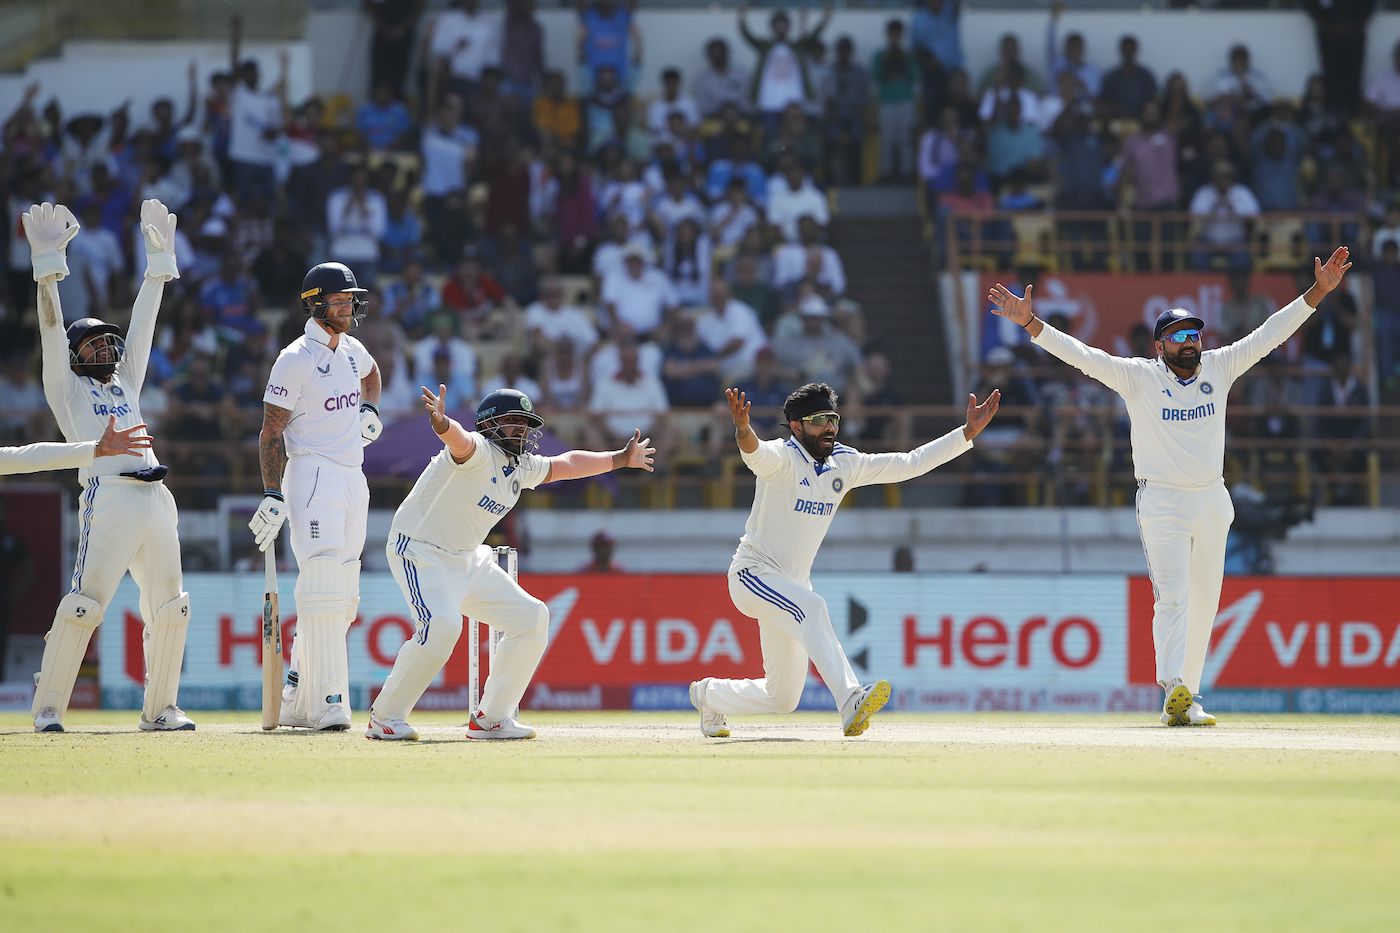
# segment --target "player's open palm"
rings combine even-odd
[[[1017,297],[1002,284],[998,283],[991,287],[987,297],[993,306],[992,310],[994,314],[1007,318],[1023,327],[1029,324],[1033,318],[1032,303],[1033,285],[1027,285],[1024,298]]]
[[[1346,272],[1353,265],[1349,260],[1349,249],[1345,246],[1339,246],[1324,264],[1319,257],[1315,257],[1315,278],[1317,286],[1325,293],[1329,293],[1340,284]]]
[[[640,429],[636,429],[633,436],[629,439],[623,450],[625,463],[628,468],[645,470],[649,472],[654,472],[654,457],[657,450],[652,446],[650,437],[643,438]]]
[[[421,392],[421,397],[425,410],[433,421],[437,421],[445,416],[445,404],[446,388],[445,384],[440,384],[437,394],[425,386],[420,386]]]
[[[142,450],[152,448],[152,437],[147,434],[140,434],[148,427],[144,422],[125,429],[117,429],[115,416],[110,416],[106,429],[96,445],[95,453],[96,457],[138,454]]]
[[[725,393],[735,428],[742,430],[748,426],[750,422],[751,403],[746,398],[744,393],[736,388],[728,388]]]
[[[983,403],[978,404],[974,394],[969,394],[968,399],[964,432],[966,438],[971,441],[987,426],[995,415],[999,407],[1000,397],[1000,389],[994,389]]]

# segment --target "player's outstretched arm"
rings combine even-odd
[[[70,383],[69,352],[63,322],[57,282],[67,276],[66,247],[79,232],[81,227],[65,205],[45,202],[34,206],[22,215],[22,223],[31,248],[33,275],[38,291],[37,297],[43,362],[43,382],[46,396],[51,407],[63,405]]]
[[[851,481],[852,486],[861,486],[902,482],[923,475],[961,455],[972,447],[971,443],[991,421],[999,408],[1000,390],[996,388],[979,405],[974,394],[969,394],[964,425],[909,452],[871,454],[863,453],[850,454],[856,459]]]
[[[551,467],[544,483],[584,478],[626,468],[637,469],[654,472],[654,457],[656,453],[649,437],[643,437],[640,429],[636,429],[622,449],[608,452],[573,450],[548,459]]]
[[[463,426],[445,414],[446,385],[440,383],[438,392],[434,393],[425,386],[420,386],[422,401],[434,431],[441,439],[456,463],[465,463],[475,454],[476,444],[470,433]]]
[[[140,224],[146,257],[146,267],[142,285],[134,302],[121,365],[127,380],[138,392],[143,384],[149,360],[155,327],[165,283],[179,277],[175,253],[175,232],[178,218],[158,199],[147,199],[141,205]]]
[[[148,427],[143,423],[124,430],[117,429],[115,416],[110,416],[105,432],[99,440],[76,443],[41,443],[18,447],[0,447],[0,475],[86,467],[91,465],[95,457],[126,455],[150,448],[152,437],[141,433]]]
[[[995,283],[988,292],[993,314],[1009,319],[1026,329],[1033,342],[1043,349],[1121,394],[1128,392],[1135,363],[1086,345],[1072,336],[1047,325],[1034,315],[1032,304],[1033,285],[1027,285],[1025,297],[1017,297],[1001,283]]]
[[[736,442],[743,453],[752,454],[758,449],[760,440],[751,427],[751,411],[752,403],[746,399],[745,393],[736,388],[727,388],[725,393],[735,428]]]

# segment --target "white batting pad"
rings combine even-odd
[[[149,722],[154,722],[163,712],[167,706],[176,705],[190,611],[190,601],[188,592],[183,593],[166,602],[156,610],[154,619],[147,621],[143,635],[143,644],[146,666],[146,682],[142,716]]]
[[[45,646],[40,672],[36,679],[36,687],[31,715],[36,716],[46,707],[55,708],[61,718],[66,711],[80,666],[85,655],[93,631],[102,620],[103,608],[99,603],[78,593],[70,593],[59,602],[52,628],[45,637]]]

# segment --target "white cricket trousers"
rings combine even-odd
[[[1136,512],[1154,595],[1153,633],[1158,683],[1164,683],[1179,676],[1193,693],[1200,693],[1203,667],[1220,601],[1227,534],[1234,517],[1233,505],[1223,482],[1203,487],[1172,486],[1154,481],[1140,481],[1136,499]]]
[[[732,567],[728,578],[730,597],[738,610],[758,621],[764,672],[763,679],[711,679],[704,700],[712,709],[725,714],[785,713],[795,710],[801,698],[810,660],[832,694],[838,710],[843,710],[851,697],[860,690],[860,684],[836,636],[825,600],[811,589],[810,584],[799,583],[776,573]]]
[[[464,615],[504,633],[483,689],[479,712],[489,720],[502,720],[517,709],[548,645],[549,607],[527,592],[498,565],[493,547],[483,545],[464,552],[451,552],[392,531],[386,549],[389,565],[416,622],[416,633],[402,645],[390,674],[372,706],[377,718],[404,720],[448,660],[462,632]]]
[[[332,702],[350,713],[346,635],[358,612],[360,563],[365,541],[369,498],[366,478],[360,467],[348,467],[309,457],[290,457],[285,469],[282,489],[288,508],[292,551],[297,559],[299,574],[295,590],[298,613],[286,683],[296,694],[283,693],[291,702],[293,715],[316,721]],[[314,652],[315,683],[301,683],[309,646]]]

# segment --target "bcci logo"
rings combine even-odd
[[[113,395],[120,398],[124,396],[124,391],[118,386],[114,385],[110,388]]]
[[[832,488],[835,493],[840,493],[843,489],[845,484],[843,480],[839,478],[833,479]]]
[[[520,402],[521,409],[526,412],[532,412],[533,410],[532,404],[528,397],[522,396]]]
[[[513,480],[511,486],[512,494],[518,495],[521,488],[519,480]]]
[[[1213,385],[1207,381],[1203,381],[1200,388],[1202,393],[1208,395],[1213,393],[1214,389]]]

